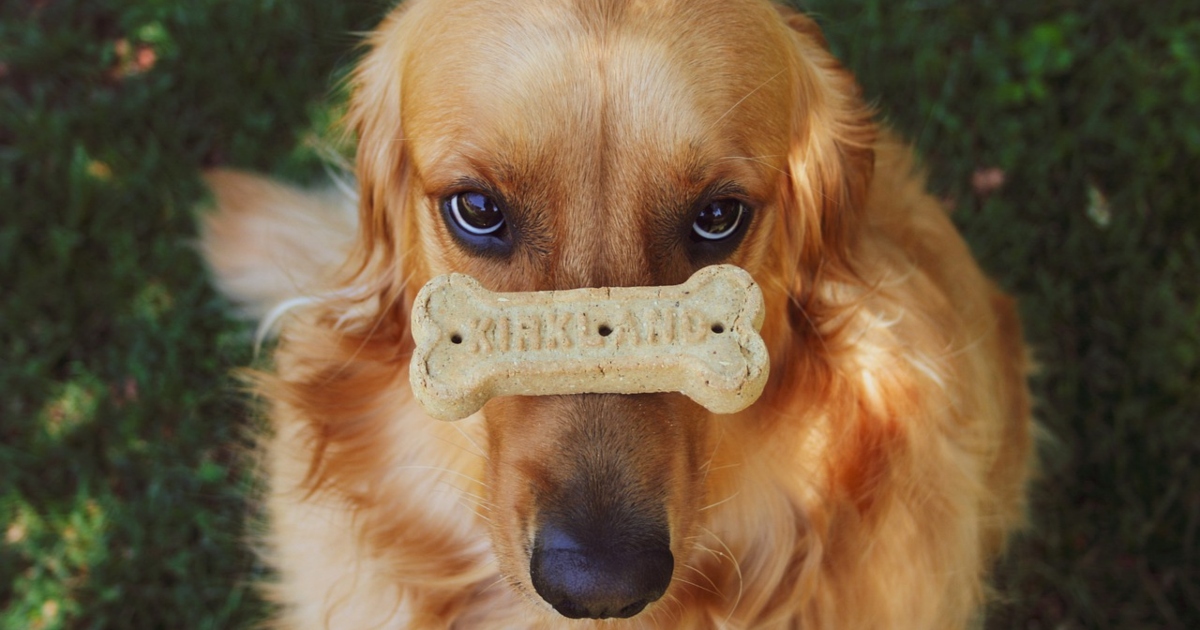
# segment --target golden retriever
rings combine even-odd
[[[270,527],[264,550],[278,577],[267,589],[286,628],[573,628],[606,621],[613,628],[959,629],[982,621],[990,565],[1021,521],[1032,447],[1027,362],[1014,304],[982,274],[947,216],[914,171],[909,150],[876,124],[852,77],[835,61],[813,20],[761,0],[410,0],[385,17],[355,74],[348,123],[357,134],[356,194],[309,193],[227,170],[208,174],[218,210],[203,219],[203,248],[219,287],[250,312],[282,321],[271,372],[256,376],[256,391],[268,402],[271,431],[262,446]],[[495,291],[676,284],[713,262],[749,270],[764,292],[771,377],[760,400],[741,413],[717,416],[679,394],[503,397],[459,423],[432,420],[414,403],[408,383],[410,305],[416,291],[435,274],[463,271]]]

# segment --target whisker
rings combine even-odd
[[[718,506],[732,500],[737,497],[740,493],[740,491],[734,493],[726,498],[710,504],[699,509],[698,511],[705,511]]]
[[[489,524],[493,523],[492,519],[473,506],[468,502],[460,499],[459,504],[474,514],[479,519]]]
[[[711,586],[715,594],[720,595],[720,589],[710,577],[704,572],[698,568],[688,563],[683,563],[682,567],[689,569],[708,582]]]
[[[709,457],[701,468],[704,470],[704,474],[701,484],[705,484],[711,471],[711,465],[714,460],[721,443],[723,441],[726,431],[723,425],[720,425],[718,434]]]
[[[650,612],[648,621],[651,627],[662,627],[657,618],[660,613],[668,615],[676,621],[672,626],[678,625],[677,622],[681,619],[684,608],[682,603],[677,597],[672,594],[667,594],[660,601]]]
[[[457,503],[470,511],[482,520],[490,524],[493,522],[489,514],[498,507],[483,496],[462,487],[446,479],[439,478],[435,482],[440,486],[444,486],[455,491],[454,497]],[[448,473],[476,482],[473,478],[457,471],[444,467],[421,465],[392,466],[391,471],[413,470],[432,471],[440,473]]]
[[[485,461],[489,461],[489,458],[485,451],[460,425],[460,423],[452,423],[452,427],[466,439],[477,451],[473,453],[480,457]]]
[[[463,478],[474,483],[478,483],[477,479],[467,474],[448,468],[430,465],[423,465],[413,464],[411,465],[392,466],[389,470],[424,470],[447,473]]]
[[[686,584],[719,597],[720,595],[719,591],[712,590],[697,583],[675,576],[673,580]]]
[[[463,490],[455,486],[451,486],[454,487],[461,492],[465,500],[470,500],[475,504],[488,510],[497,509],[497,505],[480,496]]]
[[[716,161],[746,160],[757,163],[767,167],[787,177],[788,173],[782,169],[766,161],[766,158],[780,156],[727,156]]]
[[[473,445],[466,445],[441,436],[434,436],[435,439],[444,444],[457,450],[465,453],[473,457],[478,457],[487,462],[487,457],[481,454],[472,448]]]
[[[780,70],[758,86],[749,92],[735,103],[724,113],[717,120],[713,125],[714,129],[719,127],[722,121],[738,107],[743,102],[755,93],[779,77],[786,69],[782,69]]]
[[[481,595],[492,588],[501,583],[506,581],[506,578],[502,575],[495,580],[476,592],[476,595]]]
[[[738,590],[733,604],[729,609],[729,611],[723,623],[728,623],[740,602],[743,594],[744,582],[744,577],[739,563],[736,557],[726,543],[713,531],[705,527],[700,527],[706,532],[719,544],[723,547],[734,569],[737,578],[738,586]],[[707,551],[713,552],[712,549]]]

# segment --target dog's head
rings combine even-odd
[[[705,265],[730,262],[748,270],[764,289],[769,308],[764,334],[776,365],[802,349],[795,314],[824,275],[852,272],[846,258],[872,167],[873,128],[851,79],[834,62],[813,22],[757,0],[582,2],[547,0],[515,3],[475,0],[412,0],[384,22],[356,76],[350,120],[359,134],[358,171],[362,193],[362,272],[394,308],[386,317],[404,318],[406,300],[432,275],[453,271],[470,274],[492,291],[677,284]],[[764,415],[752,409],[736,418],[716,417],[679,394],[501,397],[485,407],[493,546],[505,576],[535,600],[542,599],[568,617],[629,617],[664,595],[687,556],[709,502],[722,422],[752,430]]]

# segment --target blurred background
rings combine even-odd
[[[255,420],[230,371],[252,361],[248,328],[228,318],[194,251],[193,206],[204,197],[197,171],[216,164],[254,169],[299,182],[314,181],[342,147],[332,129],[345,94],[336,86],[359,53],[355,45],[391,5],[384,0],[5,0],[0,3],[0,628],[245,628],[267,612],[250,585],[265,572],[248,552],[253,474],[240,456]],[[1031,527],[1001,564],[988,628],[1200,628],[1200,300],[1200,4],[1192,0],[814,0],[795,3],[814,14],[885,120],[917,144],[937,195],[946,202],[983,264],[1020,301],[1027,334],[1042,368],[1033,383],[1044,434],[1041,477],[1033,490]]]

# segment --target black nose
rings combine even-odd
[[[602,619],[611,617],[626,618],[631,617],[662,596],[669,585],[673,570],[673,559],[666,536],[656,542],[644,541],[630,548],[614,536],[585,537],[572,535],[552,525],[542,526],[536,537],[530,565],[532,582],[539,595],[565,617]]]

